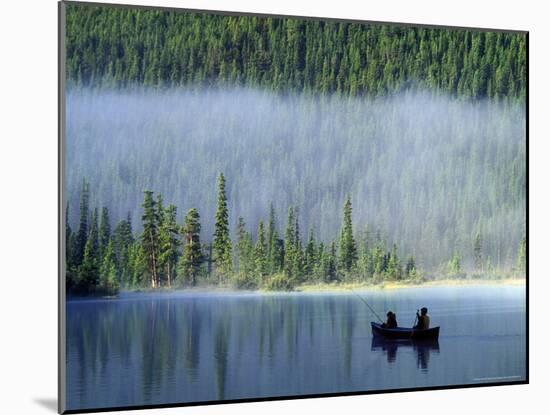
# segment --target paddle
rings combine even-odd
[[[353,290],[354,289],[349,288],[353,293],[359,297],[359,298],[369,309],[378,319],[383,325],[384,322],[374,310],[368,303],[365,299]]]
[[[415,319],[413,324],[412,326],[413,330],[415,328],[418,317],[418,311],[417,309],[417,314],[415,315]]]

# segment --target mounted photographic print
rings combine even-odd
[[[527,268],[527,32],[99,4],[62,1],[60,5],[60,329],[59,412],[108,410],[528,383]]]

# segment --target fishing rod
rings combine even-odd
[[[368,303],[365,299],[353,290],[354,289],[349,288],[353,293],[359,297],[359,298],[369,309],[378,319],[381,323],[385,323],[384,322],[380,317]]]

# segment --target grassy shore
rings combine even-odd
[[[372,282],[350,283],[327,283],[305,284],[296,287],[294,291],[304,292],[327,291],[362,290],[369,290],[373,289],[388,290],[408,288],[415,288],[441,286],[456,286],[479,285],[525,285],[526,281],[524,278],[488,278],[456,279],[447,279],[443,279],[425,280],[424,281],[418,280],[384,281],[376,283]]]
[[[518,286],[525,285],[526,281],[525,278],[519,278],[505,277],[503,278],[470,278],[456,279],[448,278],[425,280],[416,279],[412,280],[388,281],[374,282],[344,282],[322,283],[314,283],[302,284],[294,287],[294,292],[344,292],[350,290],[392,290],[408,288],[467,286],[482,285],[505,285]],[[171,288],[165,287],[154,289],[147,288],[124,290],[124,292],[143,293],[168,293],[177,291],[196,292],[253,292],[274,293],[278,292],[263,289],[251,290],[237,289],[232,284],[220,285],[214,285],[202,284],[195,287],[173,287]]]

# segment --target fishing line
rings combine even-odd
[[[349,290],[359,297],[359,298],[370,310],[378,319],[381,323],[385,323],[384,322],[380,317],[368,303],[365,299],[353,290],[354,289],[349,288]]]

